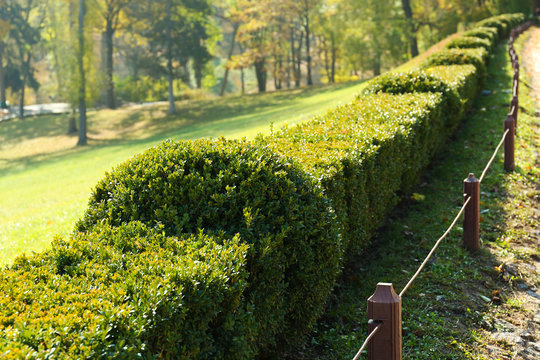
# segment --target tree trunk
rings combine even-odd
[[[413,22],[413,18],[412,9],[410,5],[410,0],[401,0],[403,10],[405,14],[406,20],[408,24],[409,30],[408,28],[409,34],[410,49],[411,57],[415,57],[419,54],[416,35],[415,31],[415,27]]]
[[[258,60],[254,63],[256,76],[257,79],[258,89],[260,93],[265,92],[266,90],[267,71],[265,65],[265,61],[263,58],[262,60]]]
[[[331,82],[335,84],[335,75],[337,56],[337,46],[334,35],[332,35],[331,38]]]
[[[228,53],[227,60],[228,62],[231,59],[234,52],[235,42],[237,32],[239,25],[240,24],[235,23],[234,25],[231,42],[231,46]],[[229,70],[228,66],[226,66],[225,71],[225,72],[220,92],[220,96],[223,96],[225,92],[226,87],[228,78]]]
[[[283,61],[281,55],[278,62],[278,75],[279,77],[276,89],[278,89],[278,90],[282,89],[283,78],[282,74],[283,70]]]
[[[296,53],[297,57],[296,62],[295,73],[294,71],[295,79],[295,85],[296,87],[300,87],[301,83],[301,60],[302,60],[301,56],[301,52],[303,40],[303,36],[304,34],[301,30],[300,35],[300,37],[298,47]]]
[[[77,146],[83,146],[87,144],[86,125],[86,93],[85,80],[84,57],[85,46],[84,43],[84,29],[85,5],[85,0],[80,0],[79,17],[78,42],[79,47],[78,56],[78,67],[80,79],[79,94],[79,136]]]
[[[113,27],[113,21],[109,16],[106,20],[105,40],[106,50],[106,104],[109,109],[115,109],[116,105],[114,91],[114,82],[113,73],[114,69],[113,58],[113,39],[115,31]]]
[[[172,28],[171,19],[171,0],[167,0],[166,15],[166,20],[167,52],[167,59],[168,81],[168,90],[169,110],[169,114],[175,114],[174,92],[173,89],[173,77],[172,54],[172,49],[171,26]]]
[[[73,135],[77,133],[76,118],[76,111],[73,107],[72,112],[69,117],[68,128],[68,135]]]
[[[25,82],[24,78],[25,76],[23,74],[23,83],[22,87],[20,91],[19,112],[19,118],[22,119],[24,118],[24,108],[25,90]]]
[[[289,68],[288,72],[289,76],[288,81],[289,81],[288,86],[290,89],[290,84],[291,76],[290,78],[291,68],[292,70],[292,78],[296,78],[296,67],[295,63],[296,59],[295,42],[294,33],[294,29],[292,26],[290,29],[290,43],[291,45],[289,59]]]
[[[24,111],[25,93],[26,85],[28,78],[29,69],[31,57],[29,51],[26,55],[26,59],[24,59],[24,54],[21,54],[22,66],[22,84],[20,96],[19,109],[19,118],[24,118]]]
[[[380,75],[381,73],[381,55],[378,53],[376,53],[374,58],[373,67],[373,75],[376,76]]]
[[[3,57],[4,45],[0,43],[0,109],[5,109],[7,108],[6,97],[5,84],[5,80],[3,62]]]
[[[291,84],[291,52],[289,51],[288,50],[287,55],[286,76],[287,88],[289,88],[290,90]]]
[[[307,69],[307,85],[309,86],[313,85],[312,77],[311,60],[310,39],[310,27],[309,14],[309,10],[306,4],[305,23],[306,43],[306,47]]]
[[[197,89],[201,89],[202,88],[203,68],[203,62],[199,59],[194,59],[194,64],[193,64],[195,75],[196,85]]]

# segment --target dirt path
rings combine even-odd
[[[530,30],[525,36],[529,36],[528,40],[522,54],[521,64],[525,71],[526,78],[529,80],[531,88],[531,93],[534,97],[536,101],[536,109],[540,111],[540,61],[537,60],[540,58],[540,28],[536,27]]]
[[[489,318],[492,328],[484,334],[488,340],[481,351],[491,359],[512,360],[516,359],[531,360],[540,360],[540,184],[538,177],[540,142],[540,62],[540,28],[533,28],[522,35],[526,40],[519,55],[522,69],[520,89],[528,87],[534,102],[535,113],[531,115],[530,130],[518,132],[517,142],[521,145],[516,156],[528,156],[536,159],[533,163],[535,168],[519,177],[509,177],[508,194],[504,207],[507,214],[503,241],[508,242],[508,247],[491,247],[490,250],[499,263],[495,268],[506,285],[501,290],[500,297],[506,301],[500,306],[492,306],[489,312]]]

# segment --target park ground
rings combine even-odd
[[[472,256],[461,248],[461,228],[457,228],[442,245],[424,272],[403,298],[403,353],[405,359],[540,359],[540,256],[539,243],[540,161],[540,71],[534,61],[540,54],[540,29],[535,28],[520,36],[518,51],[524,70],[521,77],[520,111],[515,173],[505,173],[502,168],[502,153],[498,155],[482,186],[482,250]],[[66,235],[82,212],[91,188],[104,172],[121,161],[167,137],[186,139],[203,136],[209,130],[213,136],[241,137],[274,130],[268,124],[268,118],[279,115],[273,126],[291,125],[323,111],[322,103],[328,108],[351,97],[364,86],[357,83],[324,88],[293,90],[288,92],[211,101],[212,107],[203,101],[185,104],[183,114],[177,117],[166,117],[162,106],[114,110],[91,113],[90,145],[87,149],[74,148],[76,138],[65,135],[65,117],[33,117],[22,121],[14,120],[1,124],[8,131],[0,133],[0,263],[8,263],[18,253],[47,248],[55,231]],[[462,202],[462,180],[471,172],[479,175],[502,135],[502,126],[510,99],[511,69],[504,46],[500,45],[491,63],[485,90],[446,149],[437,157],[412,195],[393,212],[369,251],[356,263],[350,263],[322,318],[304,345],[289,355],[289,359],[352,359],[366,335],[365,301],[373,291],[377,282],[392,282],[398,292],[455,215]],[[234,125],[254,121],[248,132]],[[125,132],[118,132],[119,124]]]

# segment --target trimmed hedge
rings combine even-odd
[[[370,238],[382,222],[386,214],[398,202],[398,193],[411,184],[418,175],[418,170],[425,166],[428,157],[442,141],[440,129],[444,127],[441,110],[444,100],[440,94],[413,94],[399,95],[377,94],[359,98],[349,104],[341,106],[313,120],[290,129],[286,128],[272,136],[258,139],[258,145],[270,147],[273,151],[298,160],[304,171],[316,178],[331,201],[341,227],[346,258],[366,248]]]
[[[478,78],[484,78],[486,71],[486,67],[489,57],[489,53],[480,47],[475,49],[448,49],[442,50],[431,55],[425,60],[422,66],[424,68],[441,65],[461,65],[470,64],[475,66],[478,72]]]
[[[277,345],[297,341],[318,317],[338,275],[342,251],[329,203],[311,179],[302,172],[290,161],[263,147],[256,147],[245,141],[229,141],[222,139],[217,141],[204,140],[176,142],[165,142],[120,165],[99,182],[93,192],[86,213],[77,226],[77,231],[91,231],[96,225],[104,223],[117,227],[135,220],[153,226],[160,226],[168,236],[196,233],[201,231],[222,233],[229,237],[239,233],[241,241],[250,245],[247,266],[249,277],[244,301],[254,306],[254,321],[258,325],[256,341],[257,347],[264,354]]]
[[[479,83],[478,73],[473,65],[447,65],[445,66],[430,67],[424,70],[419,70],[403,73],[390,73],[384,74],[370,81],[367,87],[364,91],[364,94],[382,93],[397,94],[430,92],[439,93],[443,96],[444,102],[442,112],[447,130],[446,136],[452,133],[462,115],[470,106],[476,94]]]
[[[508,36],[512,28],[513,28],[525,21],[525,15],[521,13],[515,14],[504,14],[488,18],[481,21],[476,24],[476,27],[487,27],[496,28],[498,32],[499,38],[503,38]]]
[[[503,15],[480,22],[485,26],[466,32],[467,36],[487,41],[467,40],[482,45],[475,49],[447,49],[430,56],[419,71],[384,75],[372,81],[364,95],[311,121],[253,141],[199,140],[191,142],[165,142],[113,169],[95,188],[87,210],[70,240],[57,239],[49,252],[16,259],[15,264],[0,273],[0,354],[2,358],[103,358],[230,359],[277,358],[307,332],[320,314],[344,262],[367,248],[370,239],[399,198],[411,188],[435,152],[440,149],[477,94],[492,47],[483,46],[523,20],[523,15]]]
[[[494,44],[489,40],[477,37],[467,36],[461,36],[455,39],[454,39],[448,43],[446,47],[451,49],[454,48],[466,49],[471,48],[483,48],[486,52],[490,52]]]
[[[478,27],[471,30],[467,31],[462,34],[462,36],[470,37],[474,37],[488,40],[491,44],[493,48],[497,43],[499,39],[498,37],[498,33],[497,29],[490,27]]]
[[[461,108],[459,114],[463,115],[466,111],[470,109],[478,91],[482,79],[478,75],[478,73],[474,65],[448,65],[434,66],[424,69],[423,72],[443,82],[449,87],[457,92],[461,104]],[[459,118],[449,113],[450,119],[449,121],[453,122],[455,127],[457,125]]]
[[[447,114],[451,117],[461,117],[462,106],[459,95],[456,89],[448,84],[422,71],[412,71],[403,73],[390,73],[384,74],[370,81],[367,87],[364,91],[364,94],[383,93],[394,94],[417,93],[432,92],[441,94],[445,100],[443,114]]]
[[[3,359],[38,358],[43,359],[99,359],[122,358],[207,359],[211,358],[234,359],[252,359],[256,325],[250,315],[250,309],[242,305],[242,297],[248,285],[247,260],[249,247],[241,242],[239,236],[230,237],[199,234],[170,237],[163,235],[160,229],[151,229],[140,223],[129,223],[116,228],[97,226],[92,233],[75,233],[70,240],[56,239],[50,251],[29,258],[19,257],[10,269],[0,272],[0,355]]]

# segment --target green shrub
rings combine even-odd
[[[414,71],[402,73],[387,73],[377,77],[370,81],[363,94],[372,94],[381,92],[391,94],[400,94],[422,92],[437,92],[443,95],[445,102],[443,113],[447,115],[449,119],[457,119],[461,118],[462,106],[457,90],[444,82],[422,71]]]
[[[477,71],[474,65],[443,65],[439,66],[435,66],[424,69],[425,73],[438,79],[457,92],[461,105],[461,114],[465,113],[471,107],[478,92],[481,80]],[[457,127],[458,119],[454,117],[455,125]]]
[[[448,43],[446,47],[450,49],[455,48],[463,49],[476,48],[482,48],[486,50],[486,52],[491,52],[493,43],[488,40],[477,37],[467,36],[461,36],[454,39]]]
[[[507,36],[510,30],[508,27],[507,23],[504,22],[496,18],[491,17],[493,18],[488,18],[477,23],[476,27],[489,27],[497,29],[497,32],[500,39],[501,39]]]
[[[424,68],[441,65],[459,65],[470,64],[475,66],[479,74],[479,78],[483,78],[486,72],[486,65],[489,54],[483,49],[445,49],[429,56],[422,65]]]
[[[139,223],[130,223],[118,228],[99,226],[91,233],[77,233],[68,241],[57,239],[49,252],[26,258],[18,258],[12,266],[0,273],[0,352],[2,359],[38,358],[43,359],[134,359],[138,358],[189,359],[250,359],[254,355],[252,346],[255,328],[249,309],[241,301],[248,285],[246,268],[248,248],[238,237],[220,237],[198,234],[178,237],[168,237]]]
[[[504,14],[488,18],[481,21],[476,24],[476,27],[489,27],[496,28],[498,32],[499,38],[504,38],[508,36],[512,28],[513,28],[525,21],[525,15],[520,13],[515,14]]]
[[[190,142],[165,142],[115,168],[95,187],[88,208],[71,240],[57,239],[49,252],[19,259],[0,274],[0,355],[4,358],[109,358],[224,359],[277,358],[285,348],[300,340],[320,314],[344,260],[367,248],[370,238],[403,193],[408,191],[474,99],[490,55],[483,45],[476,49],[446,49],[427,58],[423,71],[382,76],[371,82],[366,94],[307,123],[256,139],[254,146],[245,141],[201,140]],[[523,15],[501,15],[480,23],[503,34],[523,20]],[[478,28],[467,33],[476,38],[494,41],[494,30]]]
[[[418,93],[401,95],[379,94],[361,97],[349,104],[341,106],[313,120],[290,129],[284,129],[271,136],[257,139],[258,143],[288,157],[296,158],[306,172],[317,178],[329,198],[341,225],[345,253],[348,258],[366,248],[373,233],[381,225],[385,215],[397,202],[399,193],[411,185],[436,149],[441,145],[444,137],[444,125],[441,111],[444,100],[440,94]]]
[[[115,226],[139,220],[151,227],[160,226],[166,235],[175,236],[200,232],[222,233],[229,237],[239,233],[241,241],[250,245],[247,266],[249,281],[245,296],[246,302],[253,305],[254,320],[258,327],[256,342],[252,344],[265,354],[301,339],[321,313],[323,305],[333,287],[339,268],[342,251],[333,214],[329,211],[329,204],[319,188],[289,160],[274,153],[267,148],[254,146],[244,141],[227,141],[222,139],[217,141],[204,140],[176,142],[167,141],[121,164],[98,183],[92,194],[87,211],[77,226],[79,231],[91,231],[97,224],[104,223]]]
[[[462,34],[462,36],[481,38],[490,41],[492,48],[494,48],[498,41],[498,33],[497,29],[490,27],[478,27],[471,30],[467,31]]]

